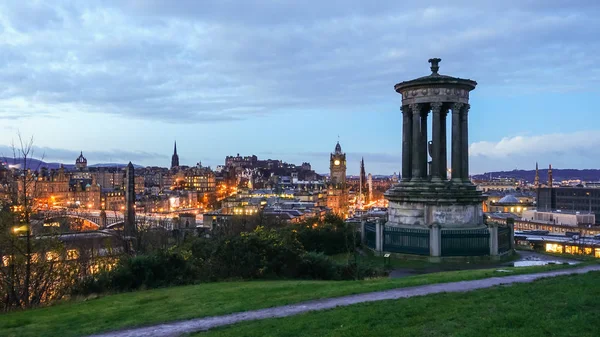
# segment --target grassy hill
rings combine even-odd
[[[359,281],[274,281],[228,282],[212,283],[111,295],[84,301],[71,301],[49,307],[0,315],[0,335],[5,337],[54,336],[67,337],[84,335],[123,328],[163,322],[225,314],[294,303],[315,299],[427,284],[468,280],[535,272],[568,267],[561,265],[520,268],[502,268],[511,272],[498,272],[496,268],[484,270],[454,271],[414,276],[398,279],[378,279]]]
[[[530,284],[518,284],[507,287],[492,288],[465,293],[451,293],[354,305],[342,308],[304,314],[298,316],[249,322],[193,335],[194,337],[309,336],[341,336],[354,337],[375,336],[482,337],[521,337],[571,336],[586,337],[599,336],[600,310],[598,303],[600,296],[600,271],[581,275],[542,279]]]

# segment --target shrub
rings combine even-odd
[[[281,233],[275,230],[259,227],[251,233],[244,233],[226,240],[222,240],[218,246],[212,251],[210,256],[194,256],[204,260],[204,266],[211,268],[211,276],[218,278],[252,278],[275,277],[292,277],[304,252],[302,246],[293,233]],[[197,250],[194,251],[206,254],[207,250]]]
[[[350,263],[345,265],[341,265],[339,271],[341,279],[345,280],[349,280],[370,278],[386,276],[387,272],[381,269],[367,265],[358,264]]]
[[[195,238],[187,241],[169,251],[161,251],[133,257],[123,257],[114,268],[80,280],[71,293],[77,295],[86,295],[111,291],[129,291],[144,288],[153,288],[186,284],[202,281],[214,281],[232,279],[287,278],[301,278],[329,280],[351,279],[378,276],[382,274],[379,270],[363,266],[337,264],[326,255],[348,251],[348,243],[353,250],[355,232],[343,223],[335,225],[330,224],[314,227],[299,226],[283,229],[266,229],[261,226],[250,232],[208,238]]]
[[[338,265],[327,256],[322,253],[308,252],[303,256],[302,261],[298,267],[297,273],[297,277],[322,280],[340,280],[340,266]]]
[[[354,228],[344,223],[340,224],[332,224],[328,223],[315,225],[308,223],[292,227],[292,229],[297,231],[298,239],[302,244],[306,251],[322,252],[328,255],[332,255],[347,252],[354,249],[355,245],[361,240],[356,240]]]
[[[116,267],[109,271],[102,271],[91,277],[83,278],[73,289],[72,294],[77,295],[86,295],[108,291],[128,291],[143,288],[153,288],[192,283],[196,278],[194,274],[192,264],[187,261],[178,253],[157,252],[151,254],[132,257],[125,257],[119,261]]]

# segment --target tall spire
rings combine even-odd
[[[367,189],[366,190],[367,184],[366,175],[364,163],[364,157],[361,158],[360,175],[360,187],[361,193],[365,193]]]
[[[335,147],[334,153],[338,155],[343,153],[342,152],[341,146],[339,142],[340,141],[338,141]]]
[[[548,187],[552,188],[553,184],[552,167],[551,163],[549,166],[548,173]]]
[[[171,167],[171,168],[178,167],[179,165],[179,158],[177,152],[176,140],[174,143],[174,152],[172,156]]]

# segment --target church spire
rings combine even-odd
[[[177,149],[176,140],[174,143],[174,152],[172,156],[171,167],[171,168],[178,167],[179,165],[179,158],[177,153]]]

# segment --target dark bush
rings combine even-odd
[[[327,256],[322,253],[308,252],[303,256],[302,261],[298,267],[297,273],[297,277],[321,280],[336,280],[340,279],[340,266],[333,261]]]
[[[73,290],[72,293],[76,295],[87,295],[93,293],[98,293],[108,291],[125,291],[136,290],[142,288],[153,288],[193,283],[192,282],[197,278],[193,271],[193,265],[185,260],[180,254],[176,253],[157,252],[157,253],[122,258],[119,262],[112,270],[100,272],[92,277],[88,277],[81,280]]]
[[[298,233],[298,239],[302,244],[306,251],[322,252],[327,255],[331,255],[353,251],[355,246],[361,241],[356,239],[354,228],[350,225],[344,223],[340,224],[331,224],[327,223],[323,224],[313,223],[315,224],[303,224],[292,227]]]
[[[211,238],[193,238],[182,243],[171,252],[161,251],[133,257],[125,257],[112,269],[81,280],[73,290],[73,295],[86,295],[111,291],[128,291],[145,288],[153,288],[187,284],[202,281],[214,281],[236,279],[294,278],[331,280],[350,279],[380,276],[380,271],[362,266],[336,264],[328,255],[354,250],[355,240],[353,228],[342,222],[335,224],[327,224],[315,226],[300,225],[281,229],[267,229],[261,226],[250,232],[228,235],[221,235]]]
[[[284,232],[258,227],[254,232],[242,234],[226,240],[221,240],[214,249],[198,248],[192,250],[192,254],[199,254],[194,256],[197,261],[201,260],[204,267],[210,268],[212,278],[222,279],[235,278],[293,277],[304,252],[294,233]]]
[[[385,276],[388,274],[384,270],[371,266],[352,263],[347,264],[339,266],[339,271],[341,279],[346,280],[361,279],[379,277]]]

